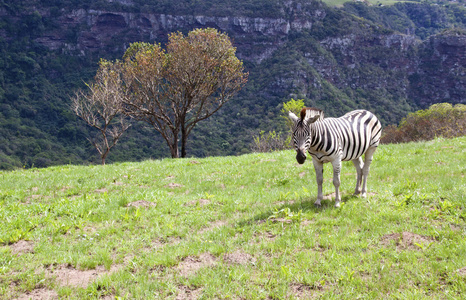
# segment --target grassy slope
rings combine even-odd
[[[0,173],[0,240],[0,298],[31,296],[40,291],[71,298],[97,298],[106,295],[128,298],[195,298],[274,299],[318,297],[331,298],[400,298],[404,299],[435,298],[461,298],[466,291],[466,206],[466,137],[455,139],[397,145],[382,145],[376,153],[368,184],[371,195],[368,199],[352,197],[355,173],[352,163],[344,163],[342,174],[343,205],[341,209],[333,209],[333,202],[325,201],[322,210],[313,207],[316,194],[315,175],[311,163],[297,165],[293,151],[200,159],[161,160],[100,166],[66,166]],[[60,278],[60,274],[73,271],[84,276],[86,270],[103,270],[100,277],[92,279],[89,284],[72,285]],[[324,194],[332,194],[331,169],[328,163],[325,169]],[[154,203],[153,207],[127,207],[136,200]],[[20,240],[28,240],[29,249],[16,250]]]

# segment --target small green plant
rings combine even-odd
[[[301,210],[297,213],[292,212],[290,208],[289,207],[285,207],[285,208],[279,210],[277,209],[267,218],[270,220],[282,219],[287,220],[294,222],[300,222],[302,218],[302,210]]]
[[[215,197],[215,195],[211,194],[210,194],[206,191],[204,194],[204,198],[208,200],[209,200]]]
[[[255,152],[266,152],[277,151],[286,149],[290,148],[291,136],[281,133],[277,133],[274,131],[270,131],[266,133],[265,131],[260,131],[258,136],[254,136],[254,142],[252,146],[251,150]]]
[[[279,199],[277,200],[282,201],[286,201],[291,192],[292,191],[289,191],[285,193],[284,192],[280,192]]]
[[[343,284],[352,284],[354,277],[355,271],[348,268],[346,268],[346,270],[345,274],[341,277],[339,278],[339,282]]]
[[[288,114],[290,112],[294,113],[295,115],[299,116],[301,110],[305,107],[304,100],[305,99],[300,99],[296,100],[292,98],[290,101],[286,102],[283,103],[283,107],[281,110],[282,115],[282,119],[286,122],[287,126],[287,127],[291,129],[293,122],[289,119]]]
[[[27,240],[29,236],[29,230],[21,228],[20,229],[16,229],[11,232],[10,233],[6,240],[4,240],[0,239],[0,243],[12,244],[17,242],[21,240]]]
[[[429,249],[434,243],[435,242],[430,242],[429,244],[425,245],[424,244],[415,242],[414,245],[415,245],[420,248],[420,249],[425,250]]]

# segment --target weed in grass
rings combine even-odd
[[[278,210],[277,208],[268,218],[268,219],[273,221],[290,223],[293,222],[300,222],[302,218],[302,210],[301,210],[297,213],[293,213],[289,207],[285,207],[285,208]]]

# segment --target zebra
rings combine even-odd
[[[298,164],[303,164],[306,159],[306,151],[311,155],[316,174],[316,179],[318,187],[317,199],[314,204],[320,208],[323,197],[322,191],[323,175],[323,164],[331,161],[333,168],[333,182],[335,189],[335,207],[340,207],[341,198],[339,192],[341,165],[341,161],[352,161],[357,171],[357,180],[354,194],[366,198],[366,183],[369,170],[373,155],[379,144],[382,128],[381,124],[375,115],[368,111],[364,110],[358,110],[352,111],[339,118],[324,118],[324,114],[322,110],[315,108],[303,108],[300,113],[300,118],[291,112],[289,112],[289,117],[293,122],[292,130],[294,147],[297,153],[296,157]],[[362,157],[365,154],[363,163]]]

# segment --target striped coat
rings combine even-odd
[[[289,114],[290,118],[294,123],[293,130],[293,143],[297,154],[296,159],[301,164],[305,162],[307,152],[311,155],[316,172],[318,187],[318,193],[316,205],[319,205],[323,197],[322,192],[321,181],[323,181],[323,163],[331,162],[334,170],[334,183],[336,191],[335,204],[338,208],[340,201],[340,197],[338,188],[340,184],[341,161],[353,161],[357,171],[357,182],[355,194],[361,193],[364,198],[366,195],[366,182],[373,155],[379,143],[382,129],[381,124],[375,115],[368,111],[364,110],[358,110],[350,112],[339,118],[324,118],[324,114],[321,110],[313,108],[305,108],[301,111],[300,118],[291,113]],[[364,163],[361,157],[365,154]]]

